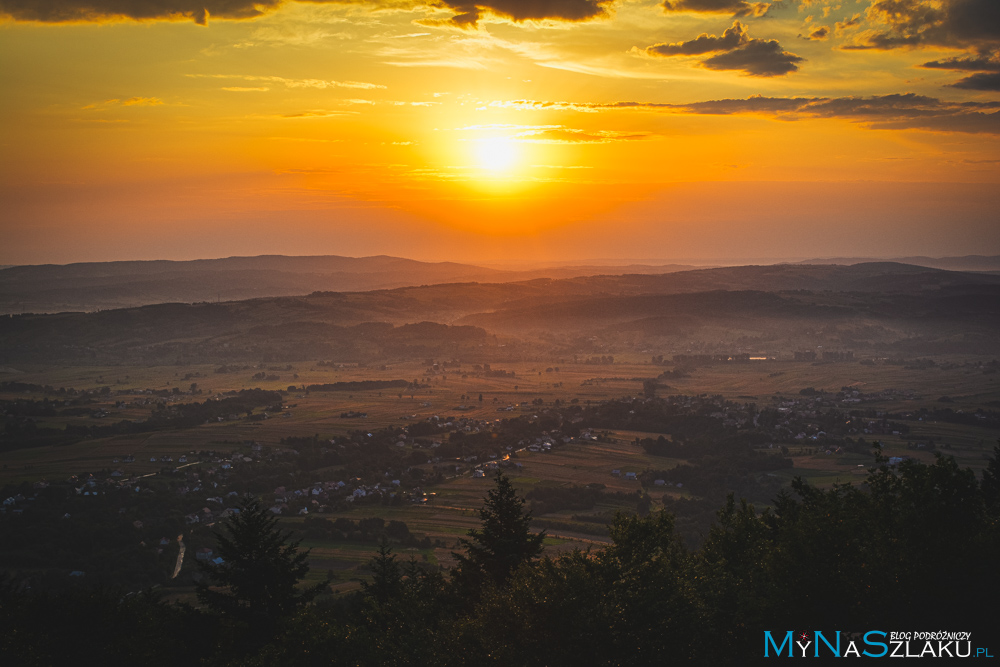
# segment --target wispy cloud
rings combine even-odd
[[[623,101],[603,103],[576,103],[521,100],[494,103],[505,108],[533,110],[547,109],[574,110],[584,112],[604,112],[620,110],[640,110],[701,115],[759,115],[787,121],[793,121],[814,118],[839,118],[854,121],[874,129],[910,129],[946,132],[1000,134],[1000,102],[956,102],[910,93],[861,97],[775,97],[753,96],[747,98],[725,99],[686,103]]]
[[[276,76],[244,75],[234,74],[187,74],[186,76],[192,78],[227,79],[236,79],[240,80],[266,82],[284,85],[288,88],[315,88],[319,89],[334,88],[361,89],[365,90],[386,89],[386,85],[365,82],[351,81],[342,81],[318,79],[293,79]]]
[[[279,114],[273,117],[284,119],[307,119],[324,118],[353,115],[357,115],[359,112],[338,110],[315,109],[304,111],[291,113]]]
[[[152,97],[132,97],[127,99],[116,98],[108,99],[98,103],[92,103],[81,108],[84,110],[90,110],[120,106],[159,106],[165,104],[160,98]]]

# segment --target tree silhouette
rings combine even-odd
[[[467,583],[480,586],[487,581],[501,586],[519,566],[538,557],[543,549],[544,531],[536,534],[529,532],[531,514],[523,510],[524,500],[517,495],[508,477],[498,471],[494,488],[490,490],[480,513],[482,528],[469,530],[469,539],[464,538],[459,541],[465,549],[466,554],[455,554],[459,561],[459,574]]]
[[[213,584],[199,582],[197,592],[199,600],[218,612],[247,623],[251,631],[268,634],[280,618],[293,614],[296,610],[313,599],[330,581],[325,581],[305,589],[299,589],[295,586],[310,571],[307,563],[308,551],[299,552],[298,541],[289,541],[289,534],[277,529],[277,520],[256,496],[247,494],[242,501],[239,513],[227,520],[221,533],[216,533],[218,554],[224,560],[220,565],[198,563]]]
[[[372,583],[362,582],[362,588],[364,592],[379,602],[384,603],[400,595],[403,585],[403,575],[402,570],[385,537],[380,542],[377,554],[369,563],[373,573],[373,579]]]
[[[991,510],[1000,510],[1000,440],[994,449],[994,453],[982,475],[981,488],[987,508]]]

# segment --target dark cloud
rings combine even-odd
[[[979,57],[956,58],[940,61],[933,61],[925,63],[920,66],[924,68],[955,70],[960,71],[1000,71],[1000,61],[995,57],[980,56]]]
[[[17,21],[32,21],[52,23],[71,22],[98,22],[121,19],[146,20],[190,20],[205,26],[210,18],[235,19],[252,19],[263,15],[277,8],[283,0],[0,0],[0,16],[8,16]],[[484,0],[480,2],[469,2],[442,0],[439,4],[452,10],[457,14],[441,23],[464,27],[473,26],[487,13],[519,21],[542,19],[577,21],[606,16],[606,6],[613,0]],[[305,0],[316,3],[352,3],[357,0]],[[379,0],[372,4],[379,5]]]
[[[941,61],[933,61],[922,64],[923,68],[978,72],[949,85],[955,88],[980,91],[1000,92],[1000,52],[991,53],[982,53],[975,57],[954,58]]]
[[[443,4],[456,12],[455,16],[440,23],[463,27],[472,27],[487,13],[519,21],[548,19],[567,21],[579,21],[608,16],[606,7],[614,0],[488,0],[473,3],[450,2],[446,0]],[[425,25],[435,21],[423,21]]]
[[[980,72],[967,77],[949,85],[956,88],[971,90],[984,91],[1000,92],[1000,72]]]
[[[859,42],[841,47],[850,50],[885,50],[909,46],[1000,46],[1000,3],[996,0],[874,0],[865,13],[868,20],[879,27],[874,32],[866,33]]]
[[[824,40],[828,38],[830,33],[830,28],[826,26],[817,26],[808,34],[807,39],[812,40]]]
[[[125,18],[139,20],[191,20],[204,26],[210,17],[233,19],[247,19],[260,16],[275,8],[281,0],[27,0],[0,0],[0,13],[19,21],[59,22],[102,21]]]
[[[782,50],[780,44],[775,40],[750,39],[750,41],[736,49],[710,57],[701,63],[704,67],[715,70],[737,70],[752,76],[769,77],[784,75],[798,70],[797,62],[803,62],[804,58]]]
[[[748,75],[767,77],[783,75],[799,70],[797,63],[805,60],[794,54],[783,51],[778,42],[774,40],[750,39],[746,27],[737,20],[719,37],[713,35],[703,34],[690,41],[670,44],[658,44],[645,48],[647,55],[666,57],[700,55],[711,53],[717,54],[700,62],[702,66],[715,70],[731,70],[742,71]]]
[[[754,16],[760,17],[767,13],[770,4],[762,2],[747,2],[743,0],[663,0],[661,6],[665,12],[723,13],[732,15],[737,17]]]
[[[948,3],[946,28],[957,38],[964,41],[977,41],[981,40],[994,42],[1000,39],[1000,3],[995,0],[952,0]]]
[[[700,55],[720,51],[729,51],[749,42],[746,29],[739,21],[735,21],[732,26],[724,31],[721,37],[707,34],[703,34],[692,40],[684,42],[668,44],[657,44],[646,48],[646,53],[650,55],[669,56],[683,56]]]

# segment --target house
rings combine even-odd
[[[636,473],[634,472],[626,472],[624,477],[628,480],[636,480]]]
[[[213,550],[207,547],[203,547],[198,549],[196,553],[196,559],[202,561],[210,561],[213,554]]]

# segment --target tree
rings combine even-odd
[[[373,573],[373,579],[372,583],[362,582],[362,587],[366,594],[381,603],[387,602],[398,596],[402,589],[403,580],[401,568],[385,537],[383,537],[380,543],[377,555],[369,562]]]
[[[994,453],[982,475],[981,487],[987,508],[992,509],[1000,509],[1000,440],[994,449]]]
[[[198,563],[214,586],[204,582],[198,583],[198,599],[216,611],[247,623],[251,632],[267,635],[279,619],[292,614],[315,597],[328,584],[329,580],[301,590],[295,585],[308,574],[308,550],[299,552],[298,541],[289,541],[289,535],[276,528],[277,520],[257,497],[248,494],[243,498],[239,512],[226,521],[223,532],[216,533],[218,554],[224,562],[217,565]]]
[[[531,518],[530,513],[523,510],[524,500],[517,495],[508,477],[498,471],[494,488],[490,490],[480,513],[482,528],[469,530],[469,539],[460,539],[466,554],[455,554],[459,561],[459,577],[474,585],[490,582],[498,586],[504,584],[518,567],[538,557],[543,549],[544,531],[536,534],[529,531]]]

